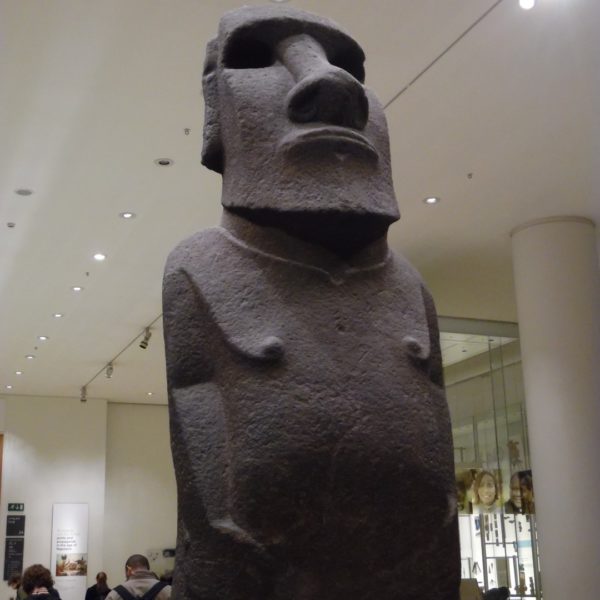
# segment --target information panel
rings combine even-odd
[[[52,554],[50,567],[55,581],[55,586],[59,592],[62,600],[81,600],[85,595],[87,587],[88,517],[88,504],[65,504],[53,504],[52,535]]]
[[[7,515],[6,532],[6,536],[11,537],[24,537],[25,533],[25,515]]]
[[[6,538],[5,543],[4,573],[2,578],[6,581],[14,574],[20,574],[23,569],[23,562],[24,542],[24,538]]]

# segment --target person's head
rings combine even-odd
[[[474,488],[475,498],[475,503],[483,505],[485,507],[491,507],[498,498],[498,494],[496,482],[494,475],[490,472],[482,469],[478,474],[475,480]]]
[[[37,588],[44,588],[48,589],[52,587],[54,583],[50,572],[47,568],[40,564],[34,564],[29,567],[23,572],[22,579],[22,585],[25,592],[29,595]]]
[[[315,220],[333,229],[341,223],[351,229],[358,218],[368,238],[382,237],[399,215],[392,185],[387,127],[382,106],[364,84],[364,54],[359,45],[330,20],[288,7],[259,6],[242,8],[225,14],[220,22],[218,36],[208,44],[203,77],[205,112],[203,164],[223,175],[223,207],[252,220],[286,228],[310,229],[303,219],[310,219],[312,230],[317,230]]]
[[[144,555],[139,554],[135,554],[130,556],[127,560],[125,564],[125,572],[126,578],[128,578],[137,571],[144,570],[148,571],[150,568],[148,560]]]
[[[520,471],[519,474],[519,480],[523,506],[526,512],[531,511],[533,506],[534,500],[534,495],[532,478],[531,471]]]
[[[514,473],[510,479],[510,500],[516,508],[520,509],[522,505],[522,498],[521,491],[520,478],[518,473]]]
[[[7,582],[7,585],[13,589],[17,590],[20,587],[21,583],[21,575],[17,573],[11,575]]]
[[[472,486],[474,478],[470,469],[468,470],[458,471],[456,474],[457,502],[460,510],[464,510],[472,499]]]
[[[107,574],[101,571],[97,573],[96,578],[96,583],[99,593],[103,594],[109,592],[109,587],[107,583]]]

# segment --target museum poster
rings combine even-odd
[[[56,586],[62,600],[81,600],[85,595],[87,587],[88,537],[88,504],[81,503],[73,504],[53,504],[52,531],[52,553],[50,566]]]

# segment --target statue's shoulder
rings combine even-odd
[[[222,256],[225,247],[230,245],[223,233],[222,227],[212,227],[207,229],[200,231],[179,242],[170,253],[166,262],[165,271],[165,276],[177,271],[192,271],[205,270],[211,266],[217,257]]]
[[[390,258],[389,263],[394,277],[398,279],[404,285],[412,285],[425,288],[425,285],[422,277],[415,267],[400,253],[390,250]]]

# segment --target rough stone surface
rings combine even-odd
[[[399,217],[391,181],[387,128],[381,105],[363,85],[363,50],[331,21],[282,6],[239,9],[222,17],[218,37],[209,43],[203,79],[206,104],[204,164],[223,174],[223,222],[182,242],[169,256],[164,279],[164,319],[172,446],[178,489],[178,536],[174,593],[177,598],[193,600],[458,600],[459,564],[451,432],[443,385],[437,325],[433,304],[416,271],[387,248],[386,228]]]

